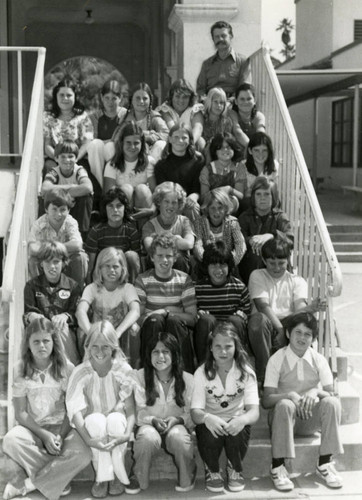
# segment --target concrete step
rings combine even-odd
[[[342,413],[341,422],[343,425],[354,424],[360,421],[360,398],[358,393],[349,383],[345,381],[338,382],[338,389],[342,407]]]
[[[348,425],[341,425],[340,432],[345,454],[334,457],[337,469],[341,471],[353,471],[362,470],[362,426],[358,424]],[[296,458],[292,460],[287,460],[286,466],[290,472],[299,473],[314,473],[319,453],[320,435],[318,433],[309,437],[295,437]],[[269,436],[263,439],[251,439],[244,463],[244,474],[246,478],[263,477],[268,476],[271,460],[271,448]],[[177,471],[171,456],[160,449],[153,458],[150,474],[151,481],[172,480],[177,482]],[[19,466],[7,458],[0,449],[0,491],[4,486],[5,482],[19,473]],[[94,481],[94,469],[90,465],[76,476],[75,481]],[[195,455],[197,467],[197,478],[204,478],[204,466],[195,445]],[[130,472],[132,462],[131,451],[129,450],[126,456],[126,468]],[[220,458],[220,465],[223,470],[226,466],[226,458],[223,452]]]
[[[355,233],[330,233],[330,236],[333,243],[342,242],[362,242],[362,232],[357,232]]]
[[[334,241],[333,246],[337,254],[341,252],[350,253],[361,253],[362,251],[362,242],[353,242],[345,241],[343,242],[335,242]]]
[[[362,262],[362,252],[355,253],[343,252],[336,252],[337,259],[339,263],[348,262]]]
[[[362,224],[358,224],[354,225],[350,224],[343,225],[338,224],[328,225],[327,224],[327,228],[330,234],[339,233],[362,233]]]

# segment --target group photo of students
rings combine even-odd
[[[154,92],[146,82],[138,82],[130,89],[128,102],[124,102],[120,81],[108,79],[100,90],[100,110],[88,112],[78,98],[76,85],[69,75],[53,86],[51,108],[44,112],[44,162],[38,215],[27,238],[29,278],[24,289],[24,330],[21,356],[14,375],[13,397],[16,425],[5,435],[2,446],[6,457],[20,466],[21,472],[7,483],[2,497],[7,500],[38,490],[49,500],[70,494],[72,480],[91,462],[95,478],[90,492],[93,498],[140,493],[149,487],[153,459],[161,448],[172,456],[177,471],[176,492],[187,493],[196,487],[198,453],[204,466],[205,488],[212,493],[244,490],[243,462],[247,460],[252,427],[260,418],[260,406],[267,410],[271,441],[270,485],[280,491],[291,491],[295,485],[287,470],[286,460],[295,458],[294,434],[309,435],[321,431],[321,443],[315,469],[320,481],[330,488],[342,488],[342,479],[334,465],[333,456],[344,452],[339,433],[342,405],[334,393],[332,372],[325,357],[317,350],[319,300],[308,301],[308,283],[293,270],[293,229],[287,213],[283,211],[278,186],[280,170],[289,166],[277,162],[263,110],[258,105],[247,59],[232,50],[232,26],[220,20],[211,26],[210,34],[218,52],[203,63],[195,88],[183,77],[172,82],[165,102],[155,104]],[[222,464],[222,451],[226,456],[226,468]]]

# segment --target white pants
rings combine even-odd
[[[104,169],[106,162],[110,161],[114,155],[115,149],[114,142],[110,141],[105,143],[102,139],[93,139],[89,144],[87,150],[88,155],[88,159],[90,166],[91,171],[96,178],[102,189],[103,186],[103,177]]]
[[[110,451],[102,451],[92,447],[92,460],[94,468],[96,472],[96,482],[113,481],[115,474],[122,484],[129,484],[128,476],[125,467],[124,461],[127,448],[127,442],[116,446]],[[125,415],[121,413],[114,412],[106,416],[100,413],[95,413],[85,417],[85,427],[91,437],[96,438],[100,438],[111,439],[119,437],[123,435],[127,425],[127,421]]]

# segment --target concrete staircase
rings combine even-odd
[[[328,225],[328,230],[339,262],[362,262],[362,224],[360,225]]]

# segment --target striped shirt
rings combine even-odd
[[[171,277],[163,279],[155,275],[154,268],[138,276],[135,283],[136,290],[140,299],[141,307],[144,306],[146,314],[152,311],[162,308],[166,308],[172,306],[183,308],[183,310],[191,306],[196,306],[195,288],[189,275],[173,268]]]
[[[251,306],[249,294],[247,287],[238,279],[232,276],[230,276],[224,286],[213,286],[209,277],[203,279],[197,282],[195,287],[196,291],[197,304],[198,310],[202,310],[207,311],[219,320],[226,320],[237,311],[242,311],[249,317],[251,310]]]
[[[78,365],[74,370],[70,378],[66,394],[66,405],[70,423],[78,412],[82,412],[83,417],[95,413],[100,413],[107,416],[113,411],[117,411],[122,413],[124,401],[132,394],[134,383],[130,376],[132,370],[128,363],[114,360],[112,367],[109,371],[106,376],[100,377],[93,368],[89,360],[85,360],[82,364]]]
[[[110,226],[106,223],[100,223],[90,229],[85,245],[85,250],[88,254],[101,252],[100,251],[105,248],[112,247],[125,251],[132,250],[136,252],[140,252],[140,237],[138,231],[133,223],[129,222],[125,222],[119,227],[115,228]]]

